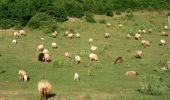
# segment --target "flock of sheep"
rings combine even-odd
[[[48,80],[42,80],[38,82],[38,90],[41,95],[41,99],[45,99],[46,100],[48,98],[48,94],[50,93],[52,86],[49,82]],[[44,46],[45,45],[41,44],[37,46],[37,51],[39,52],[38,59],[39,61],[46,62],[50,62],[51,60],[50,55],[51,57],[49,50],[44,48]],[[138,30],[134,37],[135,40],[140,40],[142,45],[145,46],[150,46],[150,43],[152,43],[148,40],[141,40],[142,39],[142,34],[149,33],[147,34],[152,33],[152,29],[150,29],[147,31],[143,29],[144,30]],[[92,61],[97,61],[99,60],[98,55],[94,53],[98,48],[97,46],[93,45],[89,48],[91,52],[89,54],[89,61],[94,62]],[[64,57],[71,59],[74,59],[77,64],[81,63],[81,57],[78,55],[74,55],[74,57],[71,56],[73,55],[69,52],[65,52],[64,55]],[[26,71],[22,69],[18,71],[19,79],[22,81],[28,81],[28,77]],[[75,34],[72,32],[65,31],[65,34],[63,35],[67,36],[70,39],[76,38],[80,38],[80,33],[77,33]],[[19,32],[14,32],[14,38],[24,36],[28,35],[27,34],[24,30],[20,30]],[[127,71],[125,74],[125,75],[130,76],[135,76],[139,74],[138,72],[134,71]],[[136,50],[135,57],[138,58],[142,58],[143,52],[144,51],[139,50],[137,52]],[[118,58],[114,59],[114,64],[122,63],[123,61],[123,57],[116,57]],[[80,77],[78,73],[75,73],[74,78],[74,80],[80,81]],[[162,39],[161,41],[160,39],[159,45],[164,46],[166,45],[166,41]],[[59,32],[55,31],[50,35],[54,38],[56,38]],[[55,44],[55,42],[51,44],[51,47],[55,49],[56,48],[58,47],[56,42]],[[161,36],[163,36],[167,37],[168,35],[168,33],[166,32],[162,32]],[[110,38],[110,34],[109,33],[105,33],[104,36],[106,38]],[[89,44],[92,44],[94,42],[92,38],[88,38],[90,39],[88,40]],[[127,34],[126,37],[127,39],[131,39],[132,36],[129,34]],[[11,42],[15,44],[17,43],[17,40],[15,39]],[[106,27],[110,27],[112,25],[109,23],[107,23]],[[166,26],[163,28],[166,30],[169,28]],[[117,27],[122,27],[123,25],[121,24]],[[42,36],[41,39],[41,40],[45,40]]]

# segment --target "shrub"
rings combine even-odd
[[[167,87],[165,83],[161,77],[155,75],[151,75],[147,74],[142,76],[142,80],[140,92],[145,94],[154,95],[161,95],[163,92]]]
[[[107,8],[106,13],[106,15],[111,17],[115,14],[113,14],[113,10],[111,8]]]
[[[7,29],[14,26],[15,25],[15,21],[14,20],[6,19],[0,19],[0,27],[4,29]]]
[[[88,11],[85,15],[85,18],[87,22],[91,23],[95,23],[97,21],[95,21],[93,13],[89,12]]]

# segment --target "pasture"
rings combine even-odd
[[[100,15],[95,16],[97,23],[88,23],[83,19],[77,19],[75,22],[69,21],[59,24],[63,31],[60,31],[57,38],[52,38],[51,34],[45,34],[40,30],[31,30],[26,27],[25,29],[28,35],[20,38],[16,38],[18,44],[12,44],[14,30],[0,30],[0,100],[40,100],[40,95],[37,90],[38,81],[42,79],[47,79],[52,85],[52,93],[56,94],[48,100],[168,100],[170,97],[170,89],[168,88],[164,91],[162,95],[149,95],[138,92],[137,89],[141,88],[141,75],[148,74],[158,75],[164,79],[168,86],[170,82],[169,72],[164,72],[154,71],[157,67],[159,70],[162,66],[158,63],[166,63],[166,61],[170,60],[170,37],[163,37],[160,35],[163,31],[169,32],[169,30],[164,30],[164,25],[168,26],[167,17],[164,13],[143,11],[145,13],[138,12],[134,12],[134,17],[132,20],[128,20],[124,14],[120,15],[116,15],[112,17],[108,17]],[[52,62],[39,62],[38,59],[37,45],[42,44],[49,50]],[[146,33],[142,34],[142,38],[151,41],[151,45],[147,47],[141,46],[141,40],[135,40],[134,36],[138,29],[145,29],[148,31],[150,28],[154,31],[151,33]],[[99,61],[94,62],[90,62],[88,56],[90,52],[89,48],[93,45],[97,46],[98,50],[94,52],[99,56]],[[17,74],[19,69],[25,69],[30,79],[28,82],[20,82]],[[80,33],[80,38],[67,39],[69,38],[63,35],[65,30],[73,29],[75,33]],[[78,55],[82,58],[80,63],[76,64],[74,60],[71,60],[64,57],[64,52],[70,52],[73,56]],[[125,75],[126,71],[134,70],[140,73],[135,77],[129,77]],[[143,56],[140,60],[135,58],[135,53],[138,49],[143,51]],[[123,63],[117,64],[113,64],[114,59],[119,56],[123,56]],[[167,45],[163,46],[158,45],[161,38],[167,41]],[[73,78],[76,71],[80,76],[80,81],[74,81]],[[104,20],[112,25],[106,28],[106,24],[100,23],[98,21]],[[57,42],[58,48],[54,49],[50,46],[52,42]],[[105,38],[103,33],[110,33],[110,38]],[[126,39],[127,32],[132,35],[131,39]],[[87,43],[89,38],[91,38],[95,41],[91,44]],[[119,24],[123,24],[123,27],[119,28]],[[46,39],[44,41],[40,39],[42,37]]]

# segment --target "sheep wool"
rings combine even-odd
[[[51,44],[52,48],[57,48],[57,44],[55,43],[53,43]]]
[[[76,63],[80,63],[81,59],[80,56],[76,55],[75,57]]]
[[[135,71],[128,71],[124,74],[130,77],[135,76],[137,76],[139,74]]]
[[[168,28],[168,26],[164,26],[164,29],[167,30]]]
[[[78,73],[75,73],[74,78],[75,79],[73,80],[80,81],[80,77]]]
[[[91,46],[90,49],[92,51],[96,51],[97,49],[97,47],[95,46]]]
[[[51,34],[53,38],[56,38],[58,34],[58,33],[59,32],[55,31]]]
[[[17,38],[15,37],[20,37],[20,33],[18,32],[14,32],[14,37]]]
[[[127,39],[131,38],[131,36],[132,35],[128,34],[126,36]]]
[[[39,46],[38,44],[37,51],[43,51],[44,47],[44,45],[40,44]]]
[[[21,71],[20,69],[18,73],[20,81],[27,81],[27,74],[25,70],[21,69]]]
[[[93,41],[93,39],[91,37],[89,40],[89,43],[92,43]]]
[[[48,49],[44,49],[43,52],[45,54],[49,54],[49,53]]]
[[[110,34],[109,33],[105,33],[105,38],[109,38],[110,36]]]
[[[166,41],[164,40],[160,40],[160,44],[158,45],[166,45]]]
[[[68,36],[68,38],[72,39],[73,37],[73,33],[69,33]]]
[[[141,58],[143,54],[143,52],[141,51],[136,51],[136,56],[134,57],[139,58]]]
[[[80,38],[80,33],[77,33],[76,36],[76,38]]]
[[[91,53],[90,52],[89,57],[90,61],[98,61],[98,57],[97,54]]]
[[[137,40],[141,39],[141,35],[137,33],[135,35],[135,40]]]
[[[168,33],[166,32],[162,32],[161,36],[168,36]]]
[[[71,58],[71,54],[69,52],[65,52],[64,55],[66,57]]]
[[[20,30],[19,33],[22,37],[22,35],[26,36],[27,35],[25,31],[26,30]]]
[[[107,23],[106,26],[109,27],[112,25],[109,23]]]
[[[17,44],[17,40],[12,40],[12,43]]]

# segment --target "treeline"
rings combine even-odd
[[[109,16],[113,16],[113,12],[122,12],[127,10],[128,9],[136,10],[147,9],[169,9],[170,7],[170,0],[0,0],[0,27],[3,28],[7,28],[15,26],[23,26],[27,25],[31,27],[32,28],[38,28],[41,26],[40,25],[53,23],[54,24],[58,22],[62,22],[67,20],[68,16],[71,17],[77,17],[79,18],[86,15],[87,14],[91,13],[98,14],[103,14]]]

